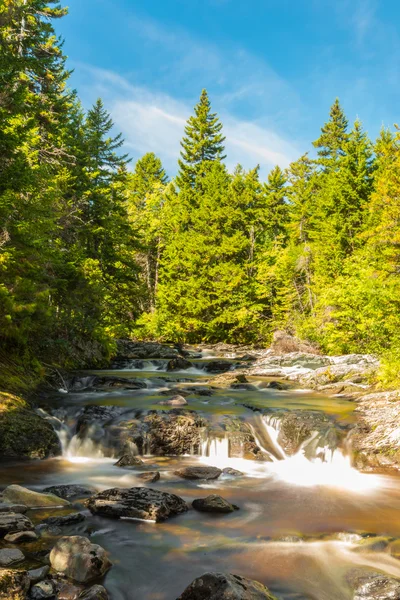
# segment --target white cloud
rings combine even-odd
[[[126,149],[135,159],[147,152],[153,151],[161,158],[170,174],[175,174],[180,148],[180,141],[183,135],[185,123],[193,110],[192,106],[173,97],[134,85],[119,75],[109,71],[95,68],[85,65],[79,65],[80,72],[84,74],[80,88],[85,98],[91,97],[90,103],[98,96],[102,97],[115,123],[117,130],[123,133]],[[300,151],[290,142],[271,129],[259,123],[240,119],[229,112],[222,110],[220,116],[224,129],[228,167],[232,169],[239,162],[246,168],[252,168],[260,163],[264,175],[274,165],[287,166],[291,160],[300,155]]]

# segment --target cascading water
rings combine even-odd
[[[345,455],[342,449],[338,447],[333,449],[329,446],[318,446],[318,453],[311,457],[306,455],[306,450],[313,446],[314,442],[319,441],[319,432],[313,432],[309,438],[303,442],[297,452],[289,457],[279,443],[280,422],[279,418],[272,416],[264,416],[257,421],[265,431],[265,437],[270,440],[272,453],[272,463],[268,463],[267,469],[269,473],[288,483],[304,487],[320,485],[343,488],[356,492],[375,489],[380,484],[377,477],[361,473],[351,465],[351,455]]]

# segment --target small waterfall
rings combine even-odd
[[[201,448],[201,457],[207,457],[213,460],[219,460],[223,461],[229,458],[229,439],[226,437],[219,438],[217,437],[211,438],[207,437],[203,442]]]
[[[357,492],[373,489],[379,484],[376,476],[361,473],[351,465],[351,455],[345,455],[341,447],[333,448],[329,445],[321,446],[321,434],[317,431],[313,432],[309,438],[303,442],[297,452],[293,456],[288,456],[278,442],[280,422],[276,416],[264,416],[260,422],[264,428],[274,453],[280,457],[268,465],[268,470],[282,480],[293,485],[306,486],[312,486],[323,485],[342,488]],[[309,452],[311,447],[313,453]]]

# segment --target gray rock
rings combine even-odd
[[[234,469],[230,467],[225,467],[227,468],[222,469],[222,474],[227,475],[233,476],[235,477],[239,477],[244,475],[241,471]]]
[[[159,522],[187,511],[188,507],[184,500],[175,495],[150,488],[138,487],[128,489],[114,488],[102,492],[92,497],[87,501],[87,505],[90,511],[94,514],[112,518],[128,517],[128,518],[148,520]]]
[[[213,361],[205,365],[204,370],[208,373],[224,373],[230,371],[232,368],[232,363],[231,363],[227,361]]]
[[[3,492],[3,500],[10,503],[20,503],[28,507],[35,507],[66,506],[70,504],[67,500],[62,499],[55,495],[39,493],[28,489],[18,485],[9,485]]]
[[[160,480],[160,473],[157,471],[149,471],[151,472],[146,472],[138,474],[137,477],[143,481],[149,483],[153,483],[159,480]]]
[[[0,600],[25,600],[27,591],[29,590],[30,581],[26,571],[18,570],[0,569]]]
[[[194,580],[177,600],[277,600],[263,584],[256,581],[247,579],[234,574],[214,573],[209,572]]]
[[[351,571],[347,575],[347,579],[354,591],[353,600],[400,600],[400,580],[383,574],[383,573],[364,570],[362,569],[356,569]]]
[[[174,407],[184,406],[188,404],[187,400],[182,396],[178,395],[168,400],[162,401],[158,403],[159,405],[176,406]]]
[[[95,585],[88,589],[89,590],[84,590],[79,596],[79,600],[108,600],[109,598],[108,594],[106,590],[103,586],[99,585]]]
[[[0,513],[0,538],[3,537],[9,533],[24,531],[30,531],[34,529],[34,526],[30,519],[23,514],[17,513],[7,512],[9,513]]]
[[[33,584],[38,583],[38,582],[44,580],[47,575],[50,569],[51,568],[47,565],[44,566],[36,569],[30,570],[27,573],[32,585]]]
[[[89,539],[81,536],[60,537],[50,554],[50,560],[51,566],[54,570],[79,583],[86,583],[102,576],[106,573],[111,566],[107,553],[102,547],[96,544],[92,544]]]
[[[87,497],[92,495],[96,493],[96,489],[88,486],[84,486],[73,484],[66,484],[62,485],[51,486],[43,490],[44,493],[49,493],[64,499],[68,500],[72,498],[76,498]]]
[[[85,520],[86,517],[81,513],[73,513],[68,515],[56,517],[57,516],[45,518],[42,523],[53,527],[58,527],[67,526],[79,523]]]
[[[40,600],[55,599],[55,591],[53,583],[50,581],[40,581],[31,587],[30,594],[30,598],[33,600]]]
[[[168,371],[176,371],[189,369],[190,368],[194,366],[191,362],[184,358],[178,357],[171,359],[167,364],[166,369]]]
[[[8,534],[4,537],[5,541],[10,542],[15,544],[27,542],[31,542],[37,540],[38,538],[37,534],[33,531],[21,531],[23,532],[10,533]]]
[[[4,513],[11,512],[23,514],[27,512],[28,508],[27,506],[20,504],[10,504],[0,503],[0,513]]]
[[[143,466],[144,464],[143,460],[138,457],[138,456],[131,454],[124,454],[115,464],[115,466],[122,467],[126,467]]]
[[[215,494],[211,494],[205,498],[199,499],[195,499],[192,503],[193,508],[201,512],[220,513],[225,513],[223,514],[234,512],[235,510],[239,510],[239,507],[230,503],[220,496]]]
[[[185,479],[200,480],[212,480],[216,479],[220,476],[222,472],[219,468],[211,466],[189,466],[174,472],[176,476],[177,475]]]
[[[85,589],[82,585],[78,585],[66,579],[62,578],[59,575],[55,581],[56,595],[57,600],[78,600],[79,596]]]
[[[7,567],[13,564],[23,561],[25,557],[23,553],[18,549],[8,548],[0,549],[0,567]]]
[[[150,359],[154,358],[157,359],[161,358],[165,359],[174,358],[178,355],[177,350],[169,346],[154,342],[134,342],[130,340],[117,340],[117,353],[116,360],[125,359]]]

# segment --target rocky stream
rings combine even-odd
[[[117,600],[262,600],[400,600],[400,486],[397,447],[400,443],[397,398],[387,393],[373,394],[367,381],[377,362],[370,356],[321,357],[305,351],[284,354],[229,347],[174,348],[164,344],[120,342],[118,355],[108,370],[75,373],[63,378],[57,391],[44,393],[34,413],[46,428],[44,459],[29,460],[6,453],[0,473],[0,599]]]

